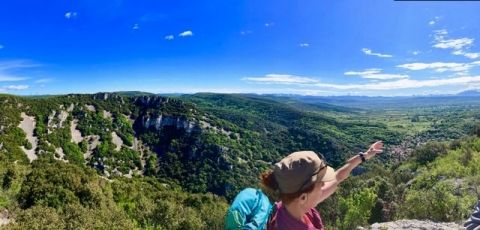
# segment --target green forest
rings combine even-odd
[[[480,105],[471,98],[463,98],[418,100],[410,104],[407,97],[387,102],[373,98],[359,100],[340,98],[329,99],[287,96],[207,93],[163,96],[139,92],[120,92],[116,93],[76,94],[53,96],[23,97],[0,94],[0,216],[10,221],[1,228],[15,229],[223,229],[224,216],[233,197],[245,187],[259,187],[258,175],[290,152],[301,150],[312,150],[324,155],[332,167],[338,168],[351,156],[366,149],[372,141],[383,140],[386,146],[385,152],[354,170],[353,175],[343,183],[336,193],[318,206],[327,229],[347,229],[400,219],[428,219],[441,222],[461,221],[467,218],[473,206],[480,197]]]

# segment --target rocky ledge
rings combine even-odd
[[[378,223],[373,224],[369,229],[376,230],[403,230],[407,229],[412,230],[455,230],[464,229],[462,224],[452,222],[450,223],[443,223],[435,222],[427,220],[400,220],[392,222]],[[356,230],[366,229],[361,227]]]

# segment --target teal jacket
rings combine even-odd
[[[232,204],[228,210],[227,214],[225,218],[225,229],[230,230],[236,230],[243,229],[241,230],[265,229],[272,209],[272,205],[269,200],[267,196],[259,189],[250,188],[246,188],[239,193],[235,198]]]

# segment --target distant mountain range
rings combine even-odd
[[[476,89],[474,90],[469,90],[461,92],[455,95],[458,96],[476,96],[474,97],[480,96],[480,90]]]

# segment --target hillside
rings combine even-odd
[[[341,216],[358,225],[401,218],[427,218],[429,214],[422,214],[422,210],[416,210],[411,214],[401,208],[406,207],[417,198],[412,194],[426,188],[422,184],[422,171],[437,157],[429,158],[418,165],[418,146],[430,140],[455,140],[467,134],[478,119],[475,115],[476,107],[437,107],[402,110],[397,107],[386,109],[353,108],[316,102],[304,103],[291,98],[253,95],[227,94],[205,94],[159,96],[141,92],[123,92],[86,95],[77,94],[34,98],[0,95],[0,162],[3,166],[0,175],[3,187],[0,197],[0,207],[6,208],[17,222],[13,227],[49,224],[63,228],[79,227],[83,217],[100,226],[112,224],[129,228],[155,228],[161,226],[171,229],[192,229],[194,225],[203,230],[212,225],[214,230],[221,228],[223,215],[232,197],[241,189],[248,186],[257,186],[257,176],[285,155],[293,151],[308,149],[322,153],[333,167],[339,166],[346,158],[363,149],[374,140],[384,140],[388,147],[386,152],[374,162],[364,165],[355,172],[362,175],[350,179],[334,197],[320,207],[326,223],[333,228],[348,229],[351,222],[338,222]],[[461,194],[453,195],[462,198],[462,203],[448,203],[447,207],[462,205],[453,216],[442,209],[434,220],[451,221],[464,217],[473,198]],[[469,174],[461,174],[451,178],[444,174],[426,177],[458,182],[469,179]],[[373,199],[361,207],[355,203],[355,191]],[[174,213],[183,213],[190,217],[173,220]],[[474,139],[456,144],[460,146],[471,146]],[[453,149],[437,158],[450,156],[458,150]],[[355,210],[370,214],[356,217]],[[444,186],[444,193],[453,188]],[[471,147],[476,158],[477,148]]]

